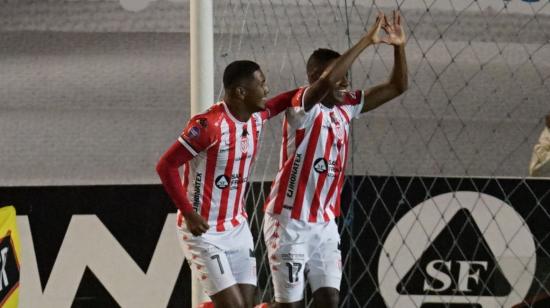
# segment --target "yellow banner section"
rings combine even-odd
[[[4,206],[0,208],[0,307],[5,308],[14,308],[18,307],[19,290],[20,280],[20,258],[21,254],[20,247],[20,242],[16,224],[16,212],[14,206]]]

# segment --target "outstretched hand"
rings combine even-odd
[[[383,16],[384,21],[381,27],[386,32],[386,36],[383,37],[379,40],[384,43],[396,46],[401,46],[405,44],[406,40],[405,33],[401,25],[401,17],[399,11],[395,10],[393,12],[393,19],[391,23],[389,22],[387,17]]]
[[[379,44],[382,40],[379,34],[381,28],[382,28],[385,18],[384,14],[383,12],[379,12],[376,18],[375,24],[371,27],[365,36],[368,39],[374,44]]]

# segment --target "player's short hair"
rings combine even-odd
[[[323,48],[319,48],[312,53],[309,58],[306,65],[306,69],[308,74],[313,72],[317,68],[324,66],[329,62],[339,57],[340,57],[340,53],[330,49]]]
[[[253,78],[254,71],[260,70],[260,66],[256,63],[252,61],[248,60],[239,60],[231,63],[225,68],[223,75],[223,83],[225,89],[231,89],[239,85],[243,81]]]

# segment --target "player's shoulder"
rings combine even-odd
[[[302,106],[302,102],[303,96],[308,86],[302,86],[301,88],[300,86],[294,94],[291,100],[291,106],[294,107],[300,107]]]
[[[211,129],[219,126],[219,122],[222,120],[224,115],[223,110],[223,106],[221,106],[221,103],[216,103],[203,112],[195,115],[189,120],[189,124],[194,125],[198,125],[205,129]]]
[[[347,92],[344,98],[343,106],[344,105],[356,105],[360,104],[363,98],[363,91],[361,90],[354,90]]]

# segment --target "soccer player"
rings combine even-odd
[[[263,72],[257,64],[251,61],[235,61],[227,66],[223,75],[223,82],[225,90],[224,100],[217,103],[203,113],[192,117],[181,135],[173,145],[164,153],[157,165],[157,171],[165,189],[178,209],[177,218],[177,231],[179,240],[185,256],[192,270],[196,272],[205,291],[212,299],[216,307],[252,307],[257,278],[252,236],[248,224],[243,199],[250,172],[258,147],[264,122],[288,107],[296,90],[284,93],[266,102],[268,90]],[[183,165],[183,183],[178,170]]]
[[[265,205],[264,232],[274,287],[276,303],[280,307],[298,307],[303,305],[304,278],[306,274],[312,291],[315,307],[337,307],[339,302],[339,290],[342,272],[339,245],[340,237],[334,220],[340,213],[340,196],[344,180],[344,171],[348,153],[349,129],[350,121],[361,113],[370,111],[403,93],[407,87],[407,68],[405,54],[405,37],[399,13],[395,10],[391,24],[381,12],[374,26],[362,37],[358,43],[341,55],[334,51],[321,48],[313,52],[307,63],[309,85],[302,88],[293,97],[292,106],[285,111],[280,167]],[[354,60],[367,47],[381,42],[394,45],[394,65],[389,81],[364,91],[349,91],[346,74]],[[380,29],[384,29],[387,35],[382,38],[379,34]]]

